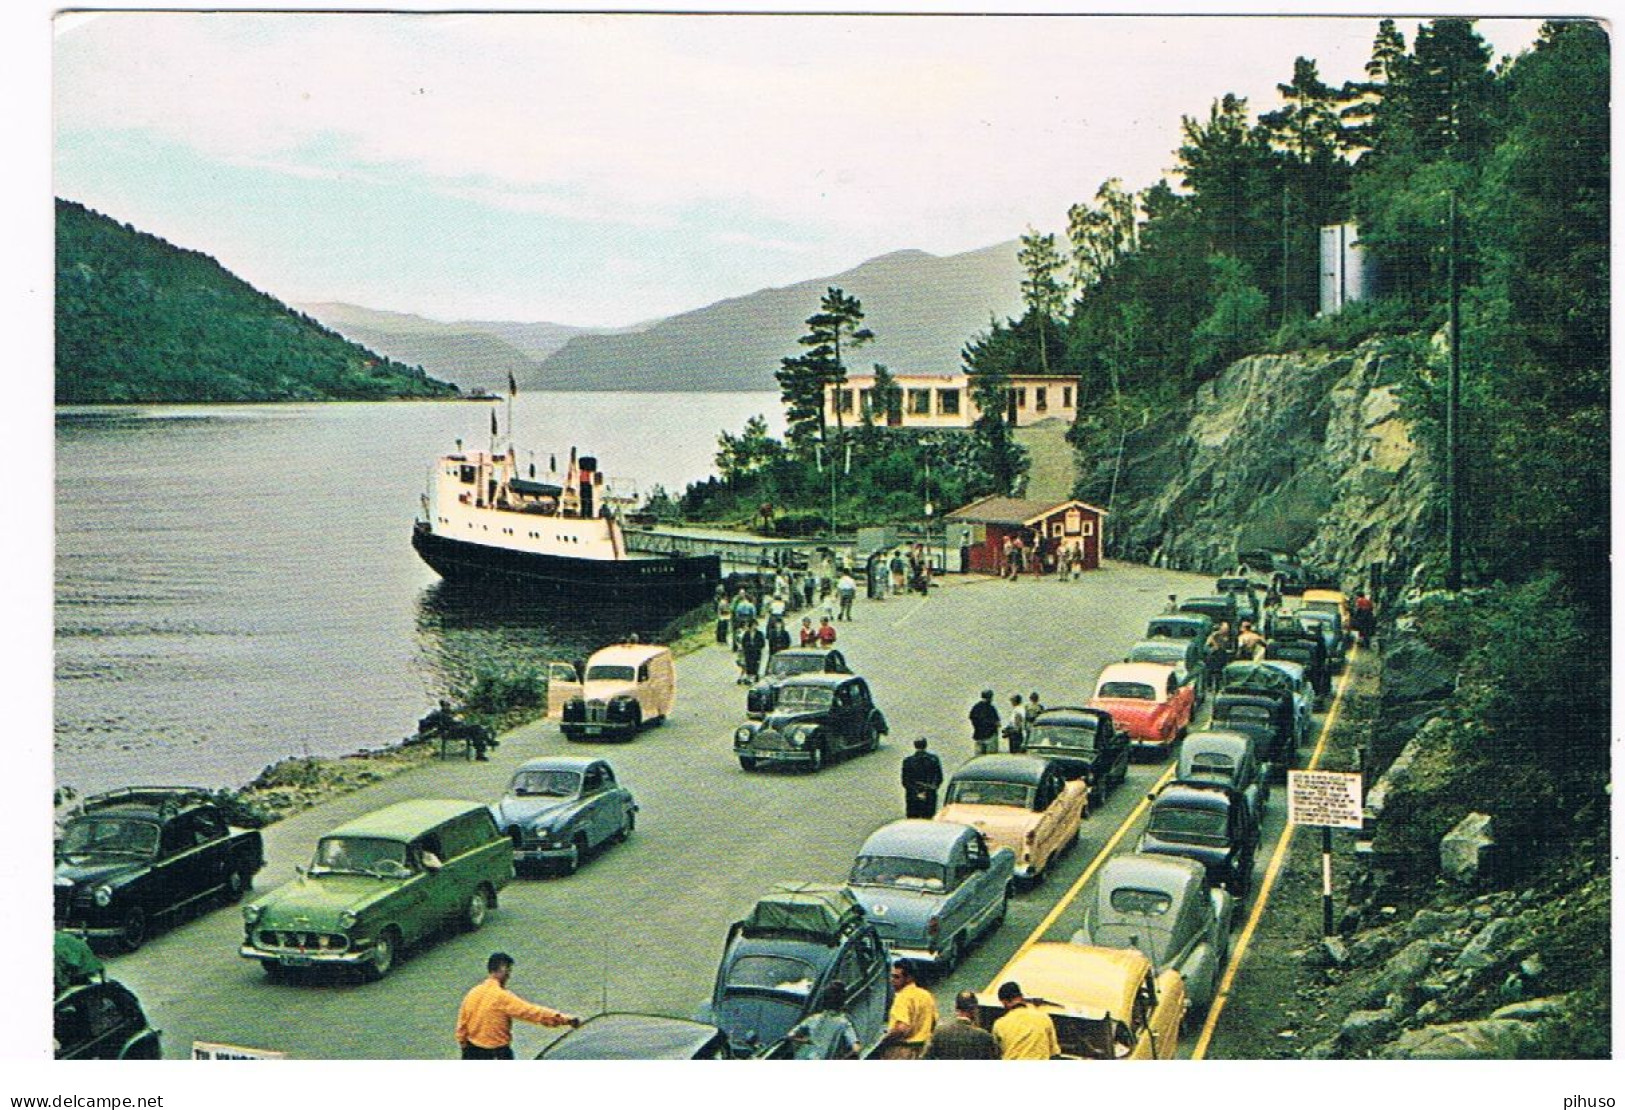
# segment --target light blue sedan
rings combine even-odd
[[[946,970],[954,965],[973,943],[997,927],[1004,919],[1014,880],[1015,855],[1005,846],[990,851],[982,834],[970,826],[949,822],[906,819],[893,822],[872,833],[859,852],[847,885],[896,957],[908,958]]]
[[[513,840],[515,865],[549,865],[568,874],[574,872],[590,853],[605,845],[625,840],[632,832],[638,807],[630,791],[618,783],[608,761],[596,757],[555,756],[528,760],[517,769],[503,799],[491,809],[499,828]]]

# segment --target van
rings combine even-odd
[[[291,882],[244,907],[245,937],[239,955],[259,961],[273,980],[290,970],[319,966],[353,966],[369,978],[381,978],[391,970],[403,950],[450,924],[478,930],[514,873],[512,842],[499,830],[487,805],[471,801],[419,799],[393,804],[343,824],[320,839],[310,866]]]
[[[549,664],[548,703],[549,717],[559,720],[561,732],[570,740],[602,736],[629,738],[645,725],[660,723],[669,715],[675,700],[675,664],[669,648],[660,645],[616,644],[597,651],[587,662],[584,674],[578,674],[574,664],[554,662]]]

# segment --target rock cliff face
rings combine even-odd
[[[1235,363],[1220,377],[1202,387],[1192,402],[1167,412],[1117,443],[1102,443],[1085,452],[1078,496],[1111,509],[1107,547],[1112,554],[1196,571],[1217,572],[1234,565],[1238,550],[1267,547],[1296,552],[1307,564],[1339,573],[1348,587],[1364,582],[1402,584],[1414,569],[1416,539],[1436,523],[1428,462],[1401,410],[1396,384],[1401,355],[1380,339],[1348,352],[1254,356]]]

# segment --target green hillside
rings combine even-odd
[[[184,250],[72,202],[56,200],[56,399],[59,404],[162,402],[360,400],[456,396],[458,387],[427,377],[423,371],[373,354],[244,283],[203,253]]]

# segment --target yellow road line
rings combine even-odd
[[[1053,924],[1077,896],[1094,873],[1109,856],[1116,845],[1149,806],[1150,801],[1148,796],[1139,802],[1104,844],[1079,877],[1011,957],[986,988],[985,993],[991,993],[1005,980],[1010,969],[1024,953],[1032,947]],[[1147,793],[1153,793],[1171,779],[1177,768],[1177,763],[1169,766]]]
[[[1257,928],[1289,849],[1296,827],[1289,822],[1284,830],[1273,853],[1244,929],[1232,952],[1229,965],[1207,1015],[1191,1057],[1194,1061],[1203,1059],[1209,1047],[1218,1021],[1223,1011],[1251,939]],[[1323,723],[1308,769],[1316,769],[1340,711],[1344,697],[1354,672],[1353,664],[1359,655],[1359,648],[1355,645],[1340,681],[1338,691]]]

